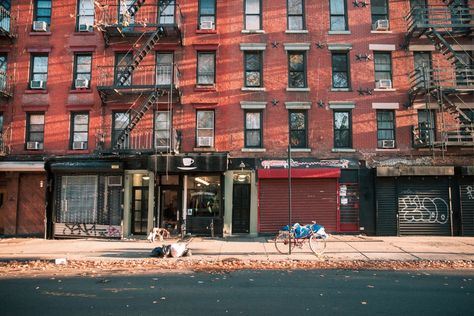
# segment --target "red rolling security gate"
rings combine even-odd
[[[310,223],[314,220],[323,225],[330,232],[338,231],[338,207],[337,202],[338,180],[340,176],[340,169],[292,169],[292,223],[298,222],[302,224]],[[283,226],[288,224],[288,169],[261,169],[258,171],[259,185],[259,233],[275,233]]]

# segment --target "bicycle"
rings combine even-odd
[[[302,249],[307,240],[309,242],[309,246],[311,250],[315,255],[319,256],[323,254],[326,248],[326,240],[328,236],[325,232],[323,227],[314,222],[310,225],[301,226],[298,224],[293,225],[289,230],[288,225],[284,227],[284,229],[279,231],[277,235],[274,240],[277,251],[282,254],[289,254],[290,242],[292,251],[297,245],[301,249]],[[297,230],[302,227],[307,230],[306,233],[300,234],[296,234]],[[322,231],[319,230],[322,228]]]

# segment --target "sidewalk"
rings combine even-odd
[[[328,241],[324,259],[333,261],[356,260],[393,260],[402,261],[425,260],[467,260],[474,261],[474,237],[377,237],[338,235],[331,235]],[[0,261],[27,260],[48,260],[62,258],[69,260],[88,260],[99,261],[145,259],[150,257],[151,250],[155,247],[162,246],[161,242],[150,243],[145,240],[122,240],[118,241],[95,239],[78,239],[52,240],[25,238],[8,238],[0,240]],[[296,248],[291,255],[281,255],[276,250],[271,237],[258,237],[254,238],[246,237],[210,238],[192,237],[188,245],[192,252],[192,256],[184,259],[189,260],[198,260],[216,261],[228,258],[235,258],[243,260],[279,261],[288,259],[299,260],[321,260],[311,253],[307,245],[302,249]],[[164,244],[169,244],[177,240],[164,240]]]

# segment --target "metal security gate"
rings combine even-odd
[[[337,179],[332,178],[328,179],[292,179],[292,222],[298,222],[302,224],[310,223],[314,220],[323,225],[327,231],[332,232],[337,231]],[[288,224],[288,179],[260,179],[259,190],[259,233],[275,233],[283,226]]]
[[[462,229],[462,236],[474,236],[474,183],[470,184],[464,184],[460,185],[460,195],[461,207]]]
[[[399,235],[439,235],[448,236],[452,235],[451,215],[449,180],[446,178],[423,177],[411,178],[400,178],[398,182],[398,209],[399,231]]]
[[[376,181],[376,234],[380,236],[396,236],[398,233],[397,216],[398,208],[396,180],[395,178],[382,178],[378,177]]]

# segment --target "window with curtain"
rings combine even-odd
[[[155,148],[160,149],[166,149],[170,148],[171,144],[170,131],[170,111],[155,111],[155,122],[154,126],[155,132]]]
[[[79,31],[80,26],[83,25],[87,25],[88,27],[88,31],[92,31],[94,29],[92,28],[95,23],[95,12],[94,1],[92,0],[79,0],[78,2],[78,6],[77,13],[78,11],[77,20],[77,31]]]
[[[375,25],[378,20],[389,20],[389,13],[388,0],[371,0],[370,6],[371,8],[371,13],[372,23],[373,29],[375,29]]]
[[[393,110],[377,110],[377,148],[383,148],[384,140],[389,141],[395,141],[395,116]]]
[[[199,0],[199,29],[204,29],[205,27],[207,30],[210,25],[210,29],[215,29],[216,25],[216,0]]]
[[[263,87],[262,80],[262,53],[258,51],[252,52],[246,51],[244,54],[245,79],[245,87]]]
[[[77,113],[71,113],[71,149],[87,149],[88,145],[88,140],[89,118],[89,113],[85,112],[79,112]],[[79,148],[73,144],[77,142],[85,143],[85,148]]]
[[[245,111],[245,148],[262,148],[262,111]]]
[[[259,30],[262,28],[261,15],[261,0],[245,0],[245,19],[244,24],[245,30]]]
[[[76,79],[88,80],[87,81],[87,87],[90,87],[91,76],[92,72],[92,54],[88,53],[90,54],[75,54],[74,75],[74,84],[75,88],[78,88],[76,84]]]
[[[352,148],[351,113],[350,111],[334,111],[334,148]]]
[[[304,52],[293,52],[289,51],[288,54],[288,87],[293,88],[307,88],[306,73],[306,58]]]
[[[215,85],[215,52],[198,52],[197,79],[197,85]]]
[[[332,88],[350,88],[350,78],[349,71],[348,54],[345,52],[341,53],[332,53]]]
[[[43,21],[47,23],[49,25],[51,24],[52,2],[51,0],[36,0],[35,2],[34,21]]]
[[[40,145],[39,149],[43,149],[44,139],[45,118],[44,113],[27,113],[27,129],[26,142],[38,142]]]
[[[388,80],[392,80],[391,52],[374,52],[375,77],[375,81],[383,80],[384,79]]]
[[[196,112],[196,129],[197,147],[214,147],[214,111],[210,110],[200,110]]]
[[[290,144],[292,148],[307,148],[307,111],[302,110],[294,111],[289,111],[289,126]]]

